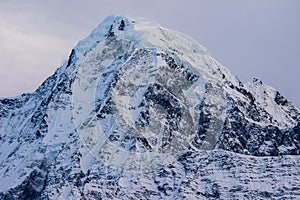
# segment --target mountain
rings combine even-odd
[[[0,99],[0,199],[300,199],[300,117],[299,110],[276,90],[255,78],[249,83],[244,84],[226,68],[216,61],[205,48],[183,34],[167,29],[148,19],[122,16],[109,16],[87,38],[79,42],[71,52],[69,59],[33,93],[11,98]]]

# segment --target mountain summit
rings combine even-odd
[[[300,170],[298,164],[300,160],[300,111],[276,90],[255,78],[249,83],[244,84],[227,69],[215,60],[206,49],[188,37],[175,31],[163,28],[152,20],[122,16],[109,16],[87,38],[79,42],[71,52],[69,59],[33,93],[0,100],[0,199],[229,199],[300,198]]]

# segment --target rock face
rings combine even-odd
[[[33,93],[7,99],[0,99],[0,199],[267,199],[300,199],[300,193],[300,117],[299,110],[276,90],[256,79],[249,83],[244,84],[209,54],[207,50],[186,36],[174,31],[163,28],[151,20],[143,19],[133,19],[122,16],[111,16],[104,20],[87,38],[83,40],[73,49],[68,61],[51,76]]]

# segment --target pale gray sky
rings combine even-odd
[[[0,96],[5,97],[18,95],[25,92],[32,92],[67,59],[71,49],[107,16],[113,14],[127,14],[133,16],[140,16],[154,19],[164,27],[174,29],[190,36],[204,46],[208,48],[210,52],[217,60],[228,68],[244,82],[250,81],[252,77],[258,77],[265,83],[274,87],[300,108],[300,94],[297,89],[300,84],[300,68],[298,59],[300,58],[300,0],[251,0],[246,1],[236,0],[188,0],[184,1],[168,0],[114,0],[0,0],[0,6]]]

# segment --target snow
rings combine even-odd
[[[101,198],[188,199],[207,197],[225,199],[233,199],[254,198],[264,192],[272,196],[282,198],[299,198],[299,156],[286,155],[274,157],[248,156],[214,148],[222,132],[229,110],[236,106],[228,100],[229,96],[245,116],[246,121],[264,127],[271,124],[280,128],[289,128],[295,126],[296,122],[288,112],[290,107],[279,106],[274,100],[277,91],[257,80],[243,86],[239,79],[212,57],[205,48],[183,34],[162,27],[155,22],[144,18],[134,18],[122,16],[109,16],[87,38],[79,42],[74,49],[76,57],[67,68],[67,62],[48,80],[50,87],[38,90],[21,108],[9,109],[7,117],[0,119],[0,195],[21,185],[31,174],[35,170],[47,174],[45,189],[42,193],[51,199],[67,199],[94,198],[93,194],[99,194]],[[242,105],[250,102],[249,98],[236,89],[241,88],[255,96],[253,104],[273,117],[274,121],[262,117],[260,121],[253,120],[246,113],[246,109]],[[211,117],[206,127],[206,135],[201,145],[193,145],[192,141],[199,130],[200,103],[207,107],[202,110]],[[272,149],[273,141],[264,141],[259,150],[267,155]],[[139,127],[135,124],[141,117],[141,113],[149,111],[148,122]],[[172,122],[176,125],[172,133],[174,137],[168,141],[163,137]],[[174,63],[184,68],[173,70],[163,55],[172,57]],[[188,82],[183,75],[185,69],[198,78],[194,81]],[[298,147],[292,146],[279,146],[279,151],[285,153]],[[170,104],[170,108],[166,108],[155,102],[160,98]],[[180,120],[167,116],[180,109]],[[72,91],[56,90],[62,82]],[[138,139],[145,139],[151,148],[147,149]],[[48,127],[44,133],[41,126],[43,119]],[[229,142],[235,143],[241,142],[236,138],[229,138]],[[152,86],[155,84],[164,86],[164,91]],[[145,95],[153,89],[152,100]],[[34,115],[43,117],[40,119],[32,119]],[[123,30],[119,28],[123,21],[125,25]],[[50,96],[50,102],[42,101]],[[165,147],[161,144],[165,141],[169,142]],[[38,129],[41,136],[35,135]]]
[[[282,128],[292,127],[296,125],[297,121],[291,118],[279,105],[275,103],[274,98],[275,100],[276,90],[270,86],[263,84],[261,80],[255,79],[254,78],[252,82],[248,82],[245,86],[249,92],[250,91],[254,95],[256,102],[265,108],[265,109],[270,115],[274,117],[274,118],[277,122],[279,127]]]

